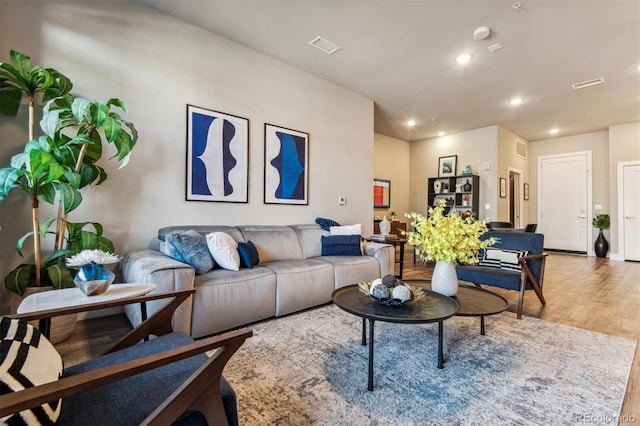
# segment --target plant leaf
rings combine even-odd
[[[40,122],[40,126],[43,132],[48,136],[53,138],[55,133],[58,129],[59,120],[60,114],[60,110],[51,110],[44,115]]]
[[[67,267],[60,264],[56,264],[46,268],[47,273],[52,286],[56,289],[70,288],[75,286],[70,270]]]
[[[72,211],[79,206],[82,200],[82,195],[79,191],[68,184],[60,181],[57,185],[57,188],[60,194],[60,199],[62,203],[63,207],[63,211],[67,214]]]
[[[79,123],[83,121],[87,111],[90,106],[90,102],[83,98],[74,98],[71,109],[74,116]]]
[[[0,201],[2,201],[11,191],[19,186],[18,182],[25,172],[19,169],[11,167],[8,167],[0,169]]]
[[[35,283],[35,265],[31,264],[21,264],[8,274],[5,278],[5,287],[9,290],[22,296],[26,288],[31,284]]]

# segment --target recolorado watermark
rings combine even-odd
[[[576,423],[599,424],[616,424],[633,423],[637,422],[637,417],[628,414],[618,415],[603,414],[581,413],[574,414],[574,419]]]

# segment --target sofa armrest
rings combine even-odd
[[[195,280],[195,270],[189,265],[178,261],[155,250],[147,249],[140,249],[126,253],[121,263],[124,281],[132,283],[152,283],[157,286],[153,293],[159,293],[193,289]],[[191,327],[192,297],[181,305],[176,311],[173,318],[173,329],[190,335]],[[134,327],[142,322],[140,310],[130,306],[125,306],[124,310],[131,323]],[[154,302],[148,304],[148,315],[152,314],[162,307],[167,302]]]
[[[393,245],[374,242],[363,242],[363,251],[365,255],[371,256],[376,258],[380,265],[380,269],[381,277],[391,274],[394,275],[395,259],[395,249]]]

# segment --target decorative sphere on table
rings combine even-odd
[[[399,284],[399,280],[393,275],[389,274],[382,278],[381,283],[387,287],[388,288],[393,288],[397,285]]]
[[[372,286],[370,293],[372,296],[378,299],[386,299],[390,297],[390,292],[388,288],[381,284],[377,284],[377,285]]]
[[[401,285],[400,286],[396,286],[393,290],[392,295],[393,299],[397,299],[403,302],[407,301],[411,299],[411,293],[409,289],[405,286]]]

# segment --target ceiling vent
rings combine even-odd
[[[605,81],[603,77],[579,83],[572,84],[572,86],[574,90],[578,90],[587,87],[604,83]]]
[[[330,55],[338,51],[340,47],[333,43],[319,36],[310,41],[309,44],[321,50]]]
[[[523,141],[516,138],[515,141],[515,155],[521,158],[526,159],[527,157],[527,145]]]
[[[493,53],[494,52],[499,50],[503,48],[503,47],[500,43],[496,43],[489,46],[488,45],[488,50]]]

